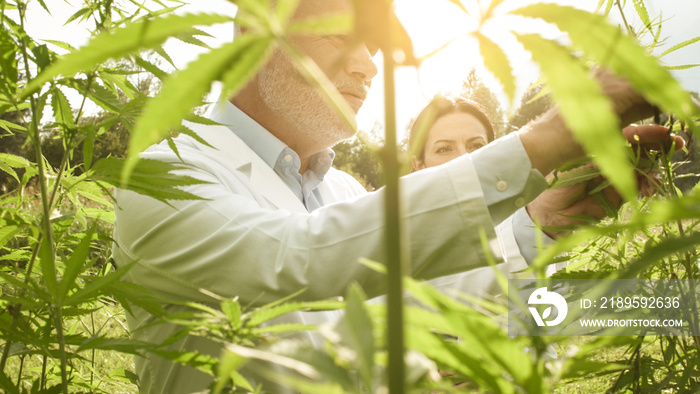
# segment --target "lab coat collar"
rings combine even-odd
[[[195,142],[201,150],[214,159],[220,162],[226,167],[248,176],[251,184],[251,189],[259,193],[273,206],[280,209],[285,209],[293,212],[308,213],[301,201],[297,197],[272,169],[260,157],[226,126],[220,125],[204,125],[185,121],[183,124],[212,146],[208,146]]]

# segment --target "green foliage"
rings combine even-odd
[[[349,140],[343,141],[335,145],[333,149],[336,154],[333,163],[334,167],[350,174],[362,183],[365,188],[369,191],[377,190],[384,185],[383,176],[381,172],[377,150],[367,138],[357,136]]]
[[[95,22],[95,36],[80,50],[59,41],[38,42],[26,33],[26,2],[3,2],[0,11],[0,233],[0,387],[5,392],[132,392],[137,379],[125,357],[151,352],[213,375],[212,391],[257,391],[240,370],[253,367],[269,378],[307,393],[379,392],[406,384],[406,391],[456,391],[455,382],[470,391],[509,392],[544,392],[603,378],[605,390],[643,392],[694,392],[698,390],[698,337],[598,338],[576,347],[558,338],[509,338],[499,323],[504,307],[490,304],[485,314],[428,286],[401,277],[401,242],[397,181],[398,161],[393,139],[380,150],[358,139],[337,145],[336,167],[363,176],[367,188],[375,189],[387,182],[387,216],[396,258],[389,277],[407,288],[420,307],[402,307],[401,286],[394,287],[389,307],[367,302],[359,285],[350,288],[344,301],[295,302],[291,297],[254,310],[227,299],[214,306],[188,303],[188,312],[170,316],[163,305],[174,303],[149,290],[120,280],[130,267],[115,269],[110,262],[111,228],[114,215],[109,187],[123,187],[163,201],[198,198],[182,190],[201,181],[175,173],[183,165],[136,159],[139,151],[176,131],[192,133],[179,125],[183,119],[207,122],[191,114],[214,81],[222,81],[226,95],[238,90],[249,81],[274,48],[283,48],[298,64],[302,75],[329,97],[335,108],[351,123],[352,114],[341,96],[314,63],[290,45],[288,33],[337,34],[378,44],[386,54],[400,48],[409,65],[414,63],[410,40],[390,10],[391,1],[355,1],[356,19],[341,14],[290,23],[297,1],[239,1],[236,21],[252,33],[216,49],[207,48],[199,27],[232,21],[232,17],[215,14],[177,15],[177,2],[158,2],[156,11],[139,6],[121,8],[114,2],[83,2],[65,23]],[[555,103],[599,168],[571,164],[553,180],[553,188],[576,184],[604,174],[628,200],[637,202],[636,181],[639,176],[608,101],[592,76],[591,61],[627,78],[650,101],[666,112],[669,128],[693,141],[699,110],[666,69],[627,33],[609,24],[603,16],[552,4],[534,4],[507,12],[512,16],[532,18],[552,24],[569,37],[570,44],[553,43],[536,34],[514,34],[543,70],[546,89],[534,88],[510,122],[520,127]],[[656,163],[662,178],[658,197],[627,205],[615,218],[586,228],[555,243],[538,257],[535,269],[559,260],[557,256],[567,250],[571,265],[560,277],[595,277],[698,278],[700,189],[691,185],[677,190],[676,164],[662,151]],[[160,345],[129,340],[123,316],[138,307],[181,328],[166,344],[190,333],[219,341],[225,350],[220,357],[189,352],[165,351]],[[508,53],[481,27],[474,33],[487,68],[513,100],[516,84]],[[271,319],[290,312],[344,308],[344,318],[331,328],[293,324],[270,325]],[[171,37],[210,50],[185,68],[168,77],[159,62],[173,63],[162,44]],[[502,112],[492,94],[473,78],[465,82],[465,91],[489,108],[498,130]],[[315,329],[328,344],[321,350],[284,339],[286,335]],[[635,11],[658,44],[662,22],[650,16],[643,0],[634,0]],[[387,133],[395,135],[393,89],[387,78]],[[491,1],[479,17],[480,27],[496,16],[502,1]],[[667,49],[662,56],[698,42],[693,38]],[[607,15],[618,2],[601,0],[598,7]],[[86,102],[101,108],[102,113],[94,116],[85,114]],[[469,13],[463,2],[450,0],[457,12]],[[556,360],[546,355],[552,345],[560,348]],[[388,57],[386,78],[393,74],[393,57]],[[163,89],[152,97],[154,81],[162,81]],[[67,91],[79,93],[79,101],[68,100]],[[388,170],[380,177],[379,156]],[[54,46],[69,51],[63,56],[53,51]],[[100,363],[102,356],[118,361]],[[694,155],[694,143],[686,154]]]
[[[2,344],[0,359],[0,386],[3,392],[100,392],[133,391],[134,374],[126,357],[113,365],[100,361],[106,353],[109,359],[116,360],[120,354],[137,354],[154,346],[130,340],[124,325],[123,309],[115,305],[118,299],[127,310],[133,303],[159,316],[163,314],[162,301],[148,291],[119,281],[130,267],[122,267],[116,272],[110,263],[111,231],[114,215],[109,186],[119,184],[123,163],[114,158],[106,158],[114,148],[116,156],[123,156],[126,148],[111,147],[105,152],[106,135],[120,134],[117,139],[126,136],[146,90],[128,79],[127,63],[104,63],[114,52],[93,56],[68,54],[62,59],[46,45],[35,41],[25,33],[26,2],[18,2],[14,8],[3,2],[0,21],[0,104],[3,148],[0,154],[0,170],[3,174],[0,200],[0,340]],[[144,162],[135,169],[134,182],[129,187],[162,200],[170,198],[195,198],[179,189],[195,180],[170,173],[176,166]],[[132,15],[107,3],[84,8],[73,17],[92,17],[106,34],[121,27],[131,32],[129,37],[138,40],[142,33],[131,20],[150,17],[139,15],[144,9],[136,9]],[[132,45],[120,38],[98,42],[99,49],[120,50],[117,44]],[[106,111],[98,117],[84,117],[84,106],[89,101]],[[69,89],[81,95],[79,108],[69,101],[66,94]],[[66,44],[53,42],[57,46],[75,51]],[[114,23],[112,13],[123,15]],[[84,71],[79,77],[69,74]],[[103,379],[109,375],[116,380]]]

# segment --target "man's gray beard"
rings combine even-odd
[[[259,87],[262,100],[271,110],[281,115],[309,138],[328,140],[331,145],[341,140],[352,137],[355,132],[334,110],[320,91],[310,85],[296,69],[288,56],[280,51],[276,51],[272,56],[268,64],[261,69],[259,76]]]

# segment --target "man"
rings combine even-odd
[[[354,133],[317,92],[305,81],[282,51],[277,51],[252,81],[227,103],[215,106],[212,118],[225,126],[190,126],[214,149],[185,136],[176,138],[179,155],[192,168],[182,172],[211,183],[187,189],[206,200],[192,201],[170,201],[170,205],[127,191],[118,191],[114,257],[120,266],[137,261],[125,278],[153,289],[174,300],[218,304],[215,296],[238,297],[242,305],[259,306],[302,290],[297,300],[317,300],[344,295],[348,284],[358,282],[369,296],[381,295],[385,290],[384,277],[357,263],[361,257],[384,261],[383,236],[383,192],[366,193],[352,177],[330,167],[333,155],[329,147]],[[479,234],[480,227],[493,239],[495,226],[534,199],[548,185],[542,177],[564,162],[582,157],[583,152],[554,110],[535,123],[472,154],[457,159],[446,165],[414,174],[401,181],[406,203],[405,223],[410,237],[412,275],[426,280],[486,265]],[[294,37],[292,41],[322,69],[354,110],[359,110],[377,70],[368,47],[357,46],[345,57],[348,43],[341,37]],[[191,392],[205,390],[211,379],[194,369],[177,365],[151,354],[145,359],[136,359],[141,391],[157,393]],[[177,330],[173,325],[148,326],[154,320],[146,311],[136,308],[128,318],[134,338],[159,344]],[[618,113],[649,108],[625,83],[608,76],[603,82],[608,94],[619,104]],[[295,19],[350,10],[347,0],[301,0]],[[189,336],[172,346],[218,356],[222,350],[216,342]],[[295,313],[284,317],[289,322],[321,323],[335,318],[332,312]],[[178,163],[181,159],[163,144],[148,149],[142,157]],[[531,214],[538,219],[557,207],[534,205]],[[655,136],[662,130],[645,128],[638,130],[644,142],[647,134]],[[188,311],[184,306],[168,305],[169,313]]]

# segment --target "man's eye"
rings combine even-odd
[[[346,35],[330,35],[325,37],[334,45],[339,47],[345,45],[348,38],[348,36]]]

